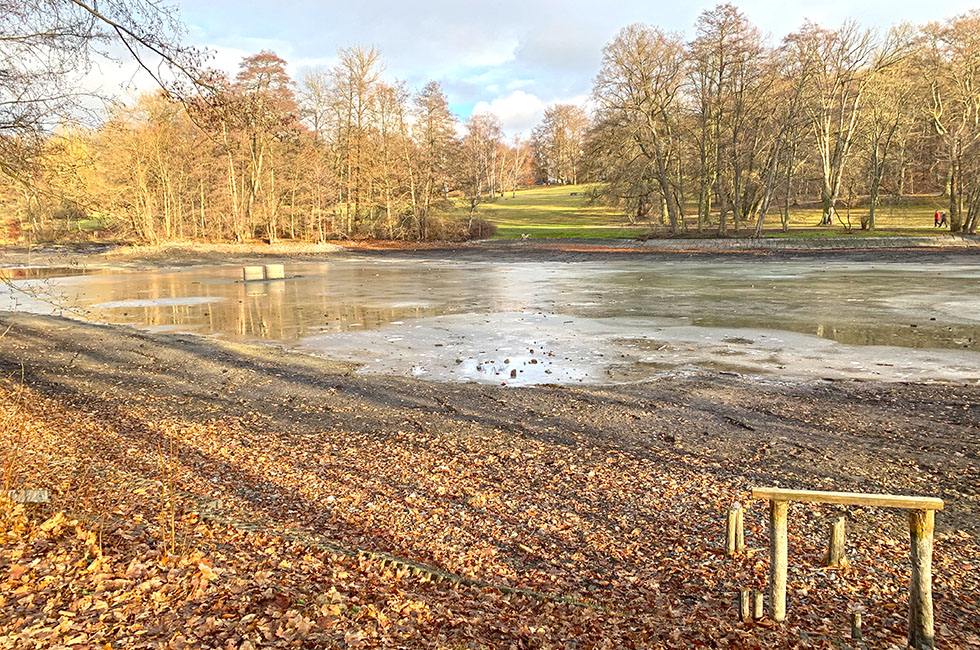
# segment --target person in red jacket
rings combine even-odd
[[[939,227],[940,223],[940,213],[938,210],[935,212],[934,221],[934,227]]]

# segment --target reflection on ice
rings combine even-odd
[[[222,297],[215,297],[193,296],[192,297],[170,298],[142,299],[136,299],[104,302],[91,305],[93,309],[103,308],[148,307],[187,306],[204,304],[226,300]]]

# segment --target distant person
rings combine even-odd
[[[940,216],[941,216],[939,227],[943,227],[944,226],[948,227],[949,226],[946,213],[942,212]]]
[[[938,210],[935,212],[934,219],[934,227],[938,228],[939,226],[940,228],[940,213]]]

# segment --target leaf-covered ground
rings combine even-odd
[[[789,621],[780,625],[738,622],[734,594],[740,586],[764,590],[768,568],[765,503],[747,500],[752,484],[932,494],[948,499],[947,511],[939,513],[934,572],[938,638],[942,647],[980,647],[980,546],[977,542],[980,430],[976,387],[842,383],[794,385],[709,375],[628,387],[505,389],[350,376],[347,367],[315,359],[186,337],[151,337],[127,329],[80,324],[54,318],[18,316],[0,343],[0,364],[13,377],[0,388],[0,434],[6,483],[14,487],[45,487],[52,503],[0,508],[0,648],[98,648],[421,647],[446,648],[847,647],[849,611],[862,608],[868,647],[904,647],[909,569],[902,512],[848,508],[850,568],[827,570],[819,564],[831,507],[791,505]],[[722,555],[724,512],[734,500],[745,501],[748,554],[733,560]]]

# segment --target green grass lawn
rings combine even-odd
[[[668,229],[656,223],[630,223],[617,208],[589,202],[590,185],[538,186],[520,190],[514,196],[509,193],[493,202],[479,204],[477,215],[497,225],[496,239],[515,239],[526,233],[533,238],[633,238],[666,234]],[[913,196],[902,199],[901,205],[881,205],[876,213],[877,231],[860,231],[860,218],[868,212],[866,208],[851,211],[850,218],[853,229],[850,233],[839,223],[832,226],[819,226],[820,210],[815,208],[790,209],[790,232],[781,232],[779,214],[773,213],[766,220],[765,237],[885,236],[934,235],[948,233],[948,229],[934,229],[933,215],[936,210],[946,210],[948,203],[943,196]],[[696,236],[696,210],[693,205],[686,208],[687,236]],[[747,233],[755,223],[740,227],[739,236]],[[714,227],[704,234],[712,237],[715,233]],[[841,217],[847,220],[846,212],[842,208]],[[730,235],[735,235],[729,223]]]
[[[564,186],[536,187],[518,191],[515,198],[510,192],[493,202],[480,204],[477,215],[497,225],[496,238],[513,239],[526,233],[535,238],[634,238],[650,231],[649,226],[629,224],[621,212],[614,208],[602,205],[590,205],[587,194],[591,188],[587,184]],[[571,196],[574,192],[581,196]]]

